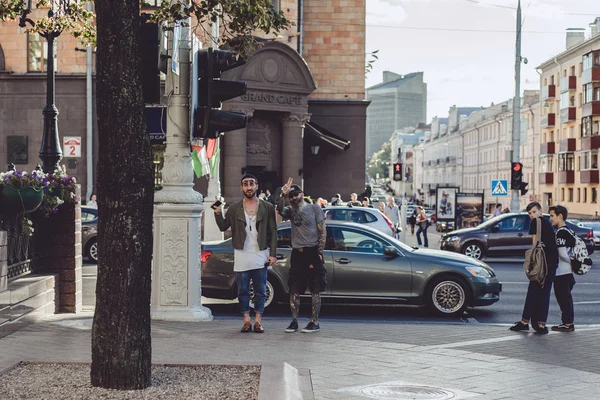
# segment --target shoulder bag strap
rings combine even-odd
[[[541,218],[543,217],[540,217],[536,218],[536,234],[537,244],[539,245],[541,241],[542,227],[541,222]]]

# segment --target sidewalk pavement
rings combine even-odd
[[[152,330],[153,363],[220,364],[256,364],[286,362],[294,367],[310,369],[315,399],[363,400],[368,399],[513,399],[517,398],[587,400],[596,398],[600,392],[600,327],[581,327],[573,333],[552,332],[547,335],[509,332],[508,326],[475,324],[419,324],[321,321],[321,332],[311,334],[282,332],[289,321],[281,318],[270,318],[266,315],[263,319],[265,334],[239,333],[241,319],[216,317],[214,321],[201,323],[153,321]],[[57,315],[21,330],[0,340],[0,368],[17,360],[54,361],[91,361],[91,312],[75,315]]]

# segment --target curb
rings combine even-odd
[[[261,370],[259,389],[258,400],[314,400],[314,396],[310,371],[307,367],[298,369],[285,362],[279,363],[266,363],[262,365]]]

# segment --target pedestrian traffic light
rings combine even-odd
[[[221,73],[245,64],[244,60],[238,57],[236,52],[208,49],[198,52],[198,61],[197,66],[200,78],[198,96],[198,107],[194,112],[193,130],[192,134],[194,138],[217,138],[221,133],[244,128],[247,124],[247,117],[245,113],[220,110],[221,102],[238,97],[246,93],[247,87],[246,82],[240,81],[226,81],[220,79]]]
[[[511,165],[511,189],[516,190],[520,190],[522,181],[522,177],[523,173],[522,168],[523,167],[522,163],[518,162],[513,162]]]
[[[394,163],[393,166],[393,180],[396,181],[402,181],[402,164],[400,163]]]

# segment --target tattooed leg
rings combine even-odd
[[[321,303],[321,298],[319,293],[311,293],[312,305],[312,322],[316,324],[317,322],[318,324],[318,318],[320,313]]]
[[[300,306],[300,295],[291,293],[290,296],[290,307],[292,315],[293,320],[297,320]]]

